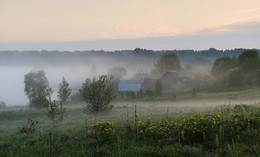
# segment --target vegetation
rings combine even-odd
[[[232,106],[228,105],[202,111],[170,114],[165,119],[165,115],[149,116],[145,115],[141,116],[135,122],[135,116],[129,116],[130,108],[126,108],[127,110],[126,115],[110,121],[104,120],[83,122],[78,122],[74,125],[62,125],[51,131],[47,128],[43,128],[38,125],[43,121],[28,120],[27,126],[9,131],[1,130],[0,156],[95,156],[200,156],[260,156],[259,145],[260,139],[259,128],[260,122],[259,118],[260,112],[259,104],[254,106],[242,105],[236,105]],[[24,110],[22,114],[28,114]],[[138,108],[135,112],[139,113]],[[16,117],[19,111],[16,111]],[[0,112],[0,115],[5,112]],[[78,113],[74,113],[74,116]]]
[[[141,108],[137,105],[130,105],[125,101],[114,101],[120,104],[113,108],[111,103],[114,98],[113,84],[126,74],[126,70],[120,66],[109,70],[110,74],[116,76],[114,78],[103,75],[98,78],[86,79],[78,93],[73,96],[77,100],[83,99],[88,105],[84,108],[89,112],[94,114],[83,114],[81,105],[74,102],[73,107],[68,105],[66,116],[63,116],[66,110],[61,106],[69,100],[71,93],[68,83],[64,77],[59,87],[58,95],[60,106],[50,99],[52,92],[44,71],[32,72],[25,75],[25,92],[29,99],[30,106],[38,109],[23,107],[17,109],[10,107],[0,112],[0,120],[1,124],[0,133],[0,156],[260,156],[259,146],[260,140],[259,130],[260,120],[260,108],[258,102],[260,88],[252,88],[244,92],[208,93],[201,93],[198,87],[203,87],[200,83],[195,77],[194,81],[197,86],[187,93],[176,93],[166,96],[162,96],[163,87],[160,81],[156,82],[154,90],[149,89],[144,92],[142,88],[139,92],[126,91],[126,97],[130,99],[141,99],[133,101],[142,103]],[[259,58],[257,50],[247,50],[237,56],[220,58],[215,61],[211,71],[218,86],[223,87],[237,87],[260,84]],[[155,71],[160,73],[170,70],[181,71],[179,57],[174,53],[168,51],[163,53],[155,66]],[[235,100],[241,105],[226,105],[213,108],[208,103],[224,97],[226,103]],[[155,52],[151,50],[135,49],[132,53],[140,56]],[[242,100],[254,102],[254,105],[243,105]],[[208,52],[213,53],[219,52],[215,49],[209,49]],[[0,109],[6,106],[4,102],[0,102]],[[191,67],[187,66],[186,71],[191,71]],[[44,105],[47,110],[40,110]],[[91,70],[96,71],[95,65]],[[185,102],[179,103],[184,98]],[[198,58],[201,62],[204,58]],[[254,96],[258,98],[250,100]],[[164,104],[158,101],[166,101]],[[54,127],[49,127],[52,123]],[[95,114],[102,112],[103,114]]]
[[[31,107],[42,108],[45,106],[48,99],[52,93],[52,89],[49,87],[49,83],[47,77],[46,79],[45,72],[42,70],[41,70],[37,72],[31,72],[25,75],[24,80],[25,86],[24,91],[27,96],[29,100],[29,104]]]
[[[4,101],[0,101],[0,109],[5,109],[7,106],[5,102]]]
[[[119,80],[123,78],[127,73],[126,69],[123,67],[118,66],[116,67],[115,67],[111,69],[107,70],[110,72],[107,74],[113,76],[114,81],[115,80]]]
[[[160,80],[157,80],[155,84],[155,95],[157,96],[161,96],[162,95],[163,87],[162,82],[161,84]]]
[[[175,53],[169,53],[167,54],[160,57],[160,58],[154,66],[155,66],[155,69],[153,71],[154,74],[158,74],[157,73],[161,74],[167,71],[172,70],[180,72],[179,71],[181,70],[181,66],[179,58]]]
[[[63,114],[64,110],[59,110],[59,108],[55,101],[48,100],[50,101],[46,102],[45,108],[47,109],[47,115],[51,120],[54,126],[55,124],[56,123],[57,123],[59,119],[59,115],[62,114]]]
[[[238,87],[252,85],[258,85],[259,83],[258,70],[260,66],[260,61],[258,56],[258,52],[255,50],[247,50],[242,53],[242,54],[238,56],[238,58],[234,57],[230,58],[231,57],[226,57],[220,58],[216,60],[215,61],[212,68],[212,75],[215,76],[215,86],[226,87]]]
[[[63,104],[69,101],[71,94],[71,89],[69,88],[69,84],[65,79],[63,76],[62,81],[59,85],[58,97],[60,102],[62,103],[60,104]]]
[[[87,104],[86,110],[93,113],[97,113],[111,110],[113,106],[112,107],[111,102],[114,98],[113,91],[112,77],[108,78],[107,76],[103,75],[102,76],[101,75],[97,81],[96,78],[93,78],[92,80],[89,78],[84,82],[82,88],[80,89],[80,93],[84,100]]]

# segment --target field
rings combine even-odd
[[[46,114],[46,110],[42,110],[30,109],[26,107],[10,107],[4,110],[0,111],[0,156],[90,156],[260,156],[260,137],[259,133],[260,119],[260,88],[252,88],[234,92],[204,93],[198,93],[197,98],[192,98],[191,94],[181,95],[177,95],[177,97],[162,97],[144,100],[139,100],[115,101],[113,110],[105,114],[91,115],[83,112],[83,104],[77,104],[65,106],[66,112],[63,122],[53,124]]]

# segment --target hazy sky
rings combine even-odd
[[[184,48],[185,42],[187,48],[201,49],[211,47],[215,47],[223,49],[236,46],[241,47],[249,47],[260,48],[260,41],[260,37],[255,37],[260,34],[260,0],[0,0],[0,50],[9,49],[49,49],[47,44],[42,47],[36,45],[32,46],[32,43],[56,43],[87,41],[103,41],[112,40],[114,45],[109,45],[114,49],[124,49],[135,47],[134,42],[139,43],[140,46],[147,48],[159,49],[178,48]],[[90,47],[78,47],[78,49],[106,49],[106,44],[94,46],[90,42]],[[126,43],[125,47],[117,47],[119,39],[130,41],[134,39],[133,43]],[[159,41],[149,46],[140,45],[141,42],[150,39]],[[208,42],[207,37],[214,42],[199,47],[195,45],[196,42]],[[169,38],[175,41],[175,47],[171,45],[172,40],[165,40]],[[53,49],[61,49],[65,47],[54,46]],[[177,39],[183,36],[182,43]],[[233,39],[240,40],[234,44]],[[165,41],[164,43],[160,42],[162,37]],[[225,45],[231,42],[229,47]],[[186,39],[191,42],[187,42]]]

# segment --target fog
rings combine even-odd
[[[28,104],[28,99],[24,92],[24,75],[30,72],[34,71],[44,70],[50,86],[53,90],[52,99],[57,99],[57,93],[59,84],[64,76],[69,83],[73,93],[77,92],[82,85],[86,78],[90,78],[97,77],[100,75],[108,74],[108,70],[114,67],[119,66],[123,67],[127,70],[127,74],[124,77],[124,79],[130,79],[135,73],[140,72],[150,72],[153,67],[154,60],[149,59],[145,59],[145,61],[140,61],[140,59],[131,59],[131,57],[123,60],[120,60],[107,57],[98,57],[94,56],[87,59],[76,62],[71,61],[71,62],[62,63],[56,62],[51,63],[47,60],[42,61],[38,64],[32,61],[28,60],[26,64],[24,63],[16,65],[13,65],[16,61],[13,59],[9,61],[13,63],[9,65],[0,65],[0,101],[4,101],[8,106],[19,106]]]

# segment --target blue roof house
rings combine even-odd
[[[142,81],[140,80],[120,80],[119,82],[118,91],[120,92],[124,92],[129,91],[138,92],[142,87]]]

